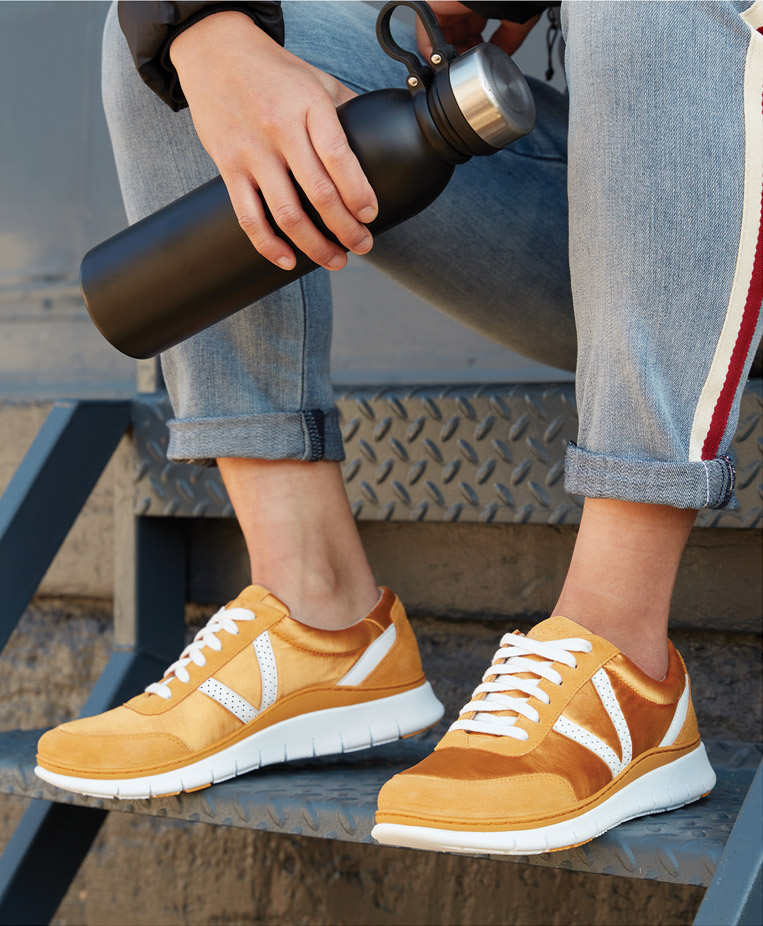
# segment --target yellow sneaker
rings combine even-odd
[[[36,775],[57,787],[101,797],[142,798],[194,790],[273,763],[356,750],[392,741],[423,730],[439,721],[444,711],[424,675],[416,641],[400,600],[385,588],[378,603],[365,619],[345,630],[332,632],[311,628],[292,619],[286,606],[263,587],[251,586],[227,607],[216,613],[159,681],[122,706],[102,714],[66,723],[42,735],[38,747]]]
[[[563,617],[553,617],[537,625],[529,634],[507,634],[477,689],[433,754],[409,770],[392,778],[381,790],[373,835],[382,844],[464,853],[533,854],[576,846],[633,817],[676,808],[707,794],[716,782],[699,735],[684,662],[671,644],[668,676],[657,683],[610,643]]]

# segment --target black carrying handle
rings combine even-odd
[[[376,32],[379,44],[388,56],[406,65],[408,72],[408,87],[415,93],[426,89],[431,83],[435,72],[448,67],[450,62],[459,55],[454,46],[446,42],[434,13],[428,3],[415,0],[391,0],[381,10],[377,19]],[[432,44],[432,52],[429,64],[423,63],[415,52],[404,50],[393,37],[390,24],[392,15],[397,8],[403,6],[411,8],[422,23]]]

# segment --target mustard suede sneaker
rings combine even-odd
[[[425,678],[415,638],[400,600],[387,589],[381,589],[381,599],[365,619],[342,631],[322,631],[292,620],[287,607],[263,587],[250,586],[235,600],[215,614],[160,680],[124,705],[97,716],[68,722],[44,734],[39,742],[36,775],[57,787],[101,797],[144,798],[195,790],[269,764],[362,749],[413,734],[439,722],[444,710]]]
[[[676,808],[707,794],[716,781],[699,736],[685,664],[671,644],[666,679],[655,682],[609,642],[558,615],[538,624],[529,634],[507,634],[477,689],[433,754],[385,784],[380,793],[373,837],[383,844],[462,853],[534,854],[576,846],[633,817]]]

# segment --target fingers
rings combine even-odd
[[[296,263],[296,259],[292,249],[276,235],[267,220],[261,199],[255,183],[251,177],[243,174],[226,175],[222,173],[239,224],[257,251],[268,260],[285,270],[293,269]]]
[[[363,255],[372,249],[373,240],[364,223],[374,220],[378,211],[376,197],[347,141],[333,106],[308,109],[305,126],[284,131],[278,142],[276,151],[267,156],[260,152],[253,160],[252,176],[256,170],[257,179],[241,174],[225,179],[239,222],[259,253],[285,269],[293,268],[295,261],[292,249],[268,225],[257,189],[261,190],[275,224],[286,237],[315,263],[328,269],[341,269],[347,261],[344,251],[317,229],[304,210],[289,171],[330,230],[346,249]]]
[[[449,40],[456,48],[461,53],[469,49],[482,42],[482,31],[485,26],[485,20],[480,16],[476,14],[471,14],[462,17],[453,23],[453,29]]]
[[[351,149],[335,109],[331,105],[321,108],[315,107],[309,110],[307,116],[307,128],[313,150],[338,192],[345,207],[359,222],[368,223],[376,218],[378,211],[377,198],[356,157]],[[305,190],[315,206],[320,206]]]
[[[471,11],[461,3],[451,2],[431,4],[439,22],[445,40],[456,48],[460,54],[482,42],[482,33],[487,21],[480,15]],[[418,49],[424,60],[428,62],[433,50],[431,42],[421,22],[417,16],[416,21],[416,32]]]
[[[243,140],[233,133],[234,141],[224,150],[210,151],[226,184],[239,223],[256,249],[263,257],[284,269],[292,269],[296,264],[295,248],[301,251],[315,263],[328,269],[341,269],[347,262],[345,249],[361,255],[369,252],[374,242],[365,224],[374,220],[379,212],[376,196],[348,142],[336,112],[331,90],[304,83],[304,76],[300,74],[301,81],[288,106],[263,107],[257,114],[256,133],[247,133]],[[297,184],[322,221],[339,243],[329,239],[312,221],[301,200]]]
[[[303,149],[300,153],[288,158],[295,179],[319,214],[327,227],[346,248],[358,254],[365,254],[371,249],[373,241],[366,227],[352,215],[332,179],[314,151]],[[287,232],[297,246],[304,250],[312,242],[311,229],[304,229],[298,226],[291,233]],[[306,252],[312,257],[311,252]]]
[[[324,236],[309,219],[302,206],[293,183],[286,170],[283,166],[279,171],[271,171],[261,175],[260,186],[275,223],[291,242],[317,264],[331,270],[341,269],[346,263],[347,259],[343,250]]]
[[[273,157],[268,160],[258,159],[258,182],[246,174],[223,175],[240,225],[260,254],[283,269],[292,269],[297,261],[294,252],[287,242],[277,235],[269,222],[258,189],[266,202],[274,224],[290,242],[317,264],[331,270],[341,269],[347,262],[345,251],[321,233],[306,214],[285,162]],[[369,252],[373,240],[366,228],[349,213],[333,183],[312,148],[302,149],[298,155],[288,159],[295,177],[329,228],[346,247],[360,254]]]

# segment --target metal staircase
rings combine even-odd
[[[130,402],[58,402],[0,501],[0,581],[4,606],[0,619],[0,644],[4,644],[29,603],[44,572],[117,445],[120,462],[116,498],[115,651],[81,713],[95,714],[121,701],[157,677],[183,646],[186,593],[188,525],[198,519],[233,515],[217,470],[166,462],[168,406],[165,394],[157,391]],[[343,473],[355,516],[360,520],[467,521],[491,523],[577,523],[582,501],[563,493],[564,444],[577,432],[573,387],[566,384],[412,389],[348,390],[338,396],[347,456]],[[390,774],[417,761],[433,745],[425,737],[337,758],[294,763],[254,773],[196,793],[149,801],[104,801],[65,793],[44,785],[33,773],[37,730],[0,733],[0,792],[35,798],[0,860],[0,923],[38,923],[50,920],[109,810],[334,839],[369,842],[377,791]],[[709,886],[695,924],[761,924],[761,817],[763,813],[759,745],[715,741],[708,744],[719,785],[708,798],[678,811],[634,820],[574,850],[509,860],[596,873]],[[699,526],[754,529],[763,523],[763,481],[760,432],[763,393],[760,379],[747,384],[733,449],[737,461],[739,510],[702,512]]]

